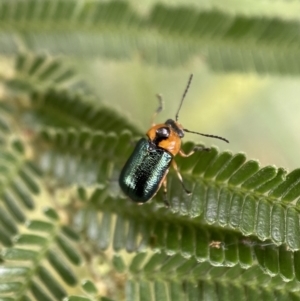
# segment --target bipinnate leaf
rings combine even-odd
[[[14,245],[9,248],[3,248],[1,252],[1,257],[2,263],[0,269],[0,275],[2,287],[0,283],[0,298],[12,298],[15,300],[24,299],[29,292],[34,296],[34,300],[61,300],[68,296],[68,287],[78,285],[78,279],[75,273],[75,269],[81,265],[82,257],[79,253],[77,241],[64,234],[60,219],[46,218],[51,210],[53,217],[54,210],[50,208],[46,210],[44,218],[39,220],[31,220],[28,224],[27,231],[15,237]],[[95,290],[94,294],[99,294]],[[94,284],[90,281],[90,285]]]
[[[13,77],[6,77],[5,83],[10,92],[15,94],[18,93],[29,93],[38,88],[39,92],[54,86],[58,89],[70,89],[74,93],[81,90],[88,94],[89,89],[79,77],[77,72],[65,63],[63,58],[54,58],[48,55],[39,54],[35,54],[27,52],[19,53],[18,54],[15,60],[15,73]]]
[[[64,63],[33,56],[25,64],[20,55],[17,67],[29,76],[27,88],[14,90],[15,94],[5,93],[0,107],[0,200],[0,300],[115,300],[232,300],[298,300],[300,275],[299,194],[300,173],[298,168],[288,173],[285,169],[272,166],[261,167],[257,160],[248,160],[244,153],[220,152],[215,146],[209,151],[198,152],[189,158],[175,157],[186,187],[192,191],[191,196],[185,193],[174,170],[168,174],[167,195],[171,208],[164,208],[161,191],[150,201],[141,207],[125,198],[117,185],[120,171],[135,146],[134,141],[140,136],[139,131],[116,110],[108,106],[100,105],[85,95],[71,92],[68,85],[59,90],[51,79],[58,65],[64,70]],[[194,149],[194,142],[183,143],[184,151]],[[5,92],[13,87],[4,82]],[[26,83],[26,76],[20,77],[19,82]],[[48,207],[41,216],[40,207]],[[40,89],[35,87],[38,82],[43,83]]]
[[[105,59],[129,60],[137,57],[150,64],[173,67],[182,65],[199,58],[211,69],[220,72],[227,72],[231,71],[298,75],[300,70],[299,49],[300,37],[298,32],[299,22],[298,18],[289,16],[288,10],[282,9],[282,18],[275,7],[273,17],[272,10],[274,5],[270,4],[270,9],[264,14],[241,13],[238,9],[234,13],[230,13],[226,10],[218,10],[212,4],[196,5],[182,1],[175,6],[169,3],[156,2],[145,6],[146,10],[142,9],[138,10],[132,3],[124,1],[116,1],[104,2],[100,1],[86,2],[80,4],[75,0],[50,0],[10,1],[0,0],[0,39],[1,47],[0,51],[4,54],[18,52],[19,46],[14,37],[18,36],[31,52],[41,52],[46,49],[52,54],[56,54],[90,59],[100,56]],[[42,79],[53,76],[59,68],[59,63],[54,62],[45,68],[40,70],[46,58],[41,55],[34,60],[28,69],[29,75],[39,73]],[[54,82],[59,82],[72,75],[69,71],[59,73],[52,78]],[[235,11],[233,2],[229,2],[231,9]],[[283,7],[292,5],[285,2]],[[24,67],[24,63],[20,62],[19,66]],[[299,8],[293,1],[295,9]]]

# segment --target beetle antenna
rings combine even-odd
[[[206,134],[201,133],[192,131],[185,129],[183,130],[186,132],[196,134],[208,137],[219,139],[224,141],[228,143],[230,142],[226,139],[222,137],[214,135]]]
[[[182,104],[189,89],[193,76],[193,74],[191,74],[188,81],[187,85],[182,97],[180,104],[175,117],[175,121],[178,121],[178,118],[179,112],[181,108]]]
[[[155,112],[154,112],[152,116],[151,121],[152,126],[156,125],[155,124],[154,121],[156,117],[163,109],[163,100],[161,95],[160,94],[156,94],[157,100],[158,98],[159,105]]]

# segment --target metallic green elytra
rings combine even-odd
[[[144,138],[141,138],[137,144],[133,152],[126,163],[119,177],[119,184],[124,193],[133,201],[139,203],[144,203],[153,197],[158,190],[170,166],[173,156],[163,149],[158,147]]]

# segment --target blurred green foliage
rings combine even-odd
[[[297,168],[290,173],[269,163],[292,169],[298,166],[298,130],[300,54],[300,1],[253,1],[245,0],[203,1],[150,1],[0,0],[0,284],[0,300],[6,300],[211,300],[243,300],[299,300],[300,264],[300,229],[299,218],[300,172]],[[156,93],[163,93],[165,108],[156,121],[173,118],[190,72],[195,76],[180,114],[180,121],[187,129],[223,136],[230,140],[229,151],[214,147],[211,152],[198,154],[186,159],[176,158],[186,184],[194,191],[192,197],[185,196],[176,177],[171,171],[168,183],[169,210],[163,207],[160,192],[153,201],[139,207],[120,195],[117,179],[121,168],[132,150],[133,141],[149,128],[150,119],[157,105]],[[200,142],[198,136],[186,135],[184,147],[187,151]],[[203,138],[207,147],[212,143],[223,149],[229,146],[220,141]]]

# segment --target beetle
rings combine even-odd
[[[186,132],[219,139],[229,143],[228,140],[219,136],[204,134],[186,129],[178,122],[178,118],[181,107],[190,86],[194,74],[191,74],[181,100],[179,107],[175,116],[175,120],[169,119],[164,123],[158,124],[154,124],[154,120],[158,113],[162,112],[163,106],[162,96],[157,95],[159,102],[159,106],[152,116],[152,126],[146,133],[147,138],[141,138],[138,142],[133,152],[125,164],[120,174],[119,180],[119,184],[123,192],[133,201],[137,203],[142,204],[152,199],[157,193],[161,186],[163,186],[163,199],[166,206],[169,207],[169,203],[167,199],[167,175],[171,165],[175,170],[183,188],[188,195],[192,193],[186,189],[174,158],[177,154],[183,157],[188,157],[192,155],[197,151],[208,151],[211,149],[200,146],[195,146],[193,150],[186,154],[181,148],[181,140]]]

